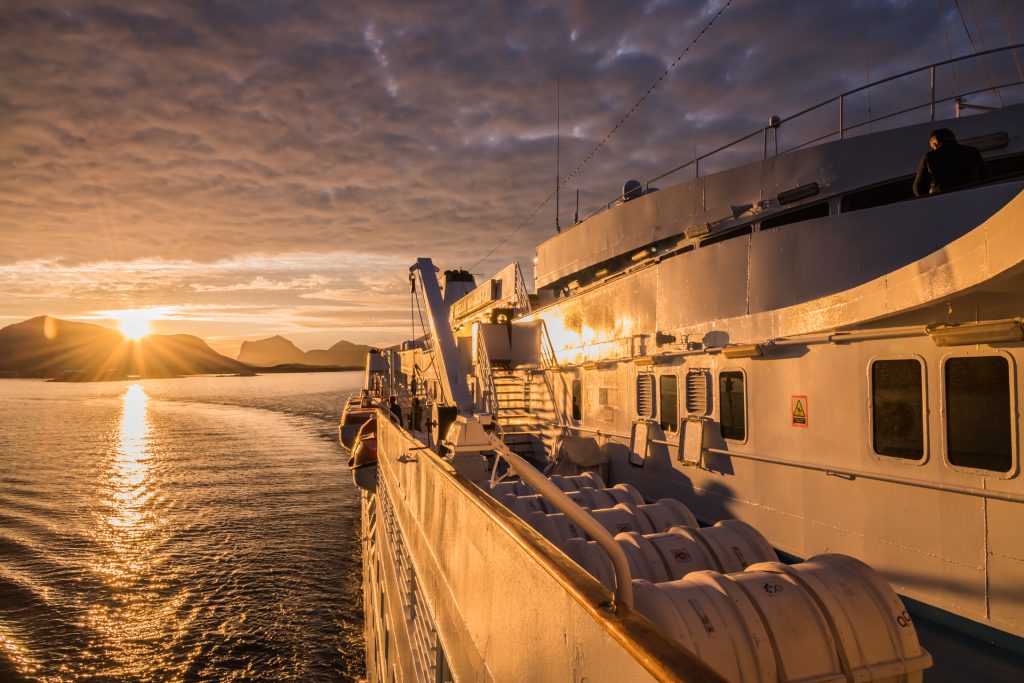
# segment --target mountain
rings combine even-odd
[[[352,343],[344,340],[335,344],[327,350],[313,350],[304,352],[297,348],[292,342],[281,336],[276,336],[265,339],[251,342],[242,342],[237,361],[256,367],[268,367],[285,364],[297,364],[315,366],[357,366],[362,367],[365,363],[365,358],[371,347]]]
[[[256,367],[267,367],[286,363],[297,364],[306,364],[306,353],[295,346],[292,342],[281,336],[274,336],[269,338],[251,342],[243,341],[236,360]]]
[[[118,332],[96,325],[59,320],[48,316],[41,316],[0,329],[0,373],[34,377],[53,377],[83,380],[118,379],[131,375],[143,377],[171,377],[183,375],[221,373],[253,374],[251,368],[212,350],[203,340],[191,335],[150,335],[136,342],[128,341]]]

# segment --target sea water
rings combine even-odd
[[[206,377],[102,383],[52,383],[36,380],[0,380],[0,680],[88,681],[304,681],[357,679],[363,674],[358,499],[336,439],[336,425],[344,397],[361,385],[362,373],[318,373],[231,377]]]

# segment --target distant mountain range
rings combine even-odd
[[[45,377],[78,381],[121,379],[131,376],[147,378],[226,373],[250,375],[255,374],[249,366],[215,352],[200,338],[190,335],[150,335],[136,342],[126,340],[120,333],[98,325],[66,321],[46,316],[41,316],[0,329],[0,374],[8,376]]]
[[[370,346],[353,344],[347,341],[340,341],[326,350],[313,350],[305,352],[296,347],[292,341],[280,336],[274,336],[261,340],[242,343],[237,360],[248,365],[259,367],[270,367],[284,364],[314,366],[363,367]]]

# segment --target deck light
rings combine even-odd
[[[1006,342],[1017,342],[1024,341],[1024,329],[1018,320],[1004,320],[1000,321],[929,326],[926,330],[936,346],[952,346]]]
[[[763,354],[763,350],[760,344],[750,344],[746,345],[731,345],[722,348],[722,354],[727,358],[731,359],[761,357]]]

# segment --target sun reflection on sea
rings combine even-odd
[[[148,397],[140,384],[132,384],[125,393],[118,450],[111,469],[108,504],[110,513],[106,520],[108,527],[105,540],[110,542],[113,552],[104,572],[114,584],[123,584],[132,580],[147,568],[147,555],[141,552],[155,524],[153,516],[147,513],[146,503],[151,496],[147,480],[150,459],[147,408]]]
[[[161,541],[161,521],[151,505],[154,497],[151,466],[155,454],[149,412],[149,398],[141,384],[127,386],[124,396],[119,435],[113,444],[106,484],[101,492],[103,513],[96,520],[95,539],[102,550],[91,568],[108,587],[89,609],[86,618],[89,627],[102,636],[102,644],[98,643],[113,669],[139,677],[141,672],[159,664],[161,657],[159,641],[167,625],[165,621],[177,606],[177,601],[162,599],[160,593],[162,581],[157,550]]]

